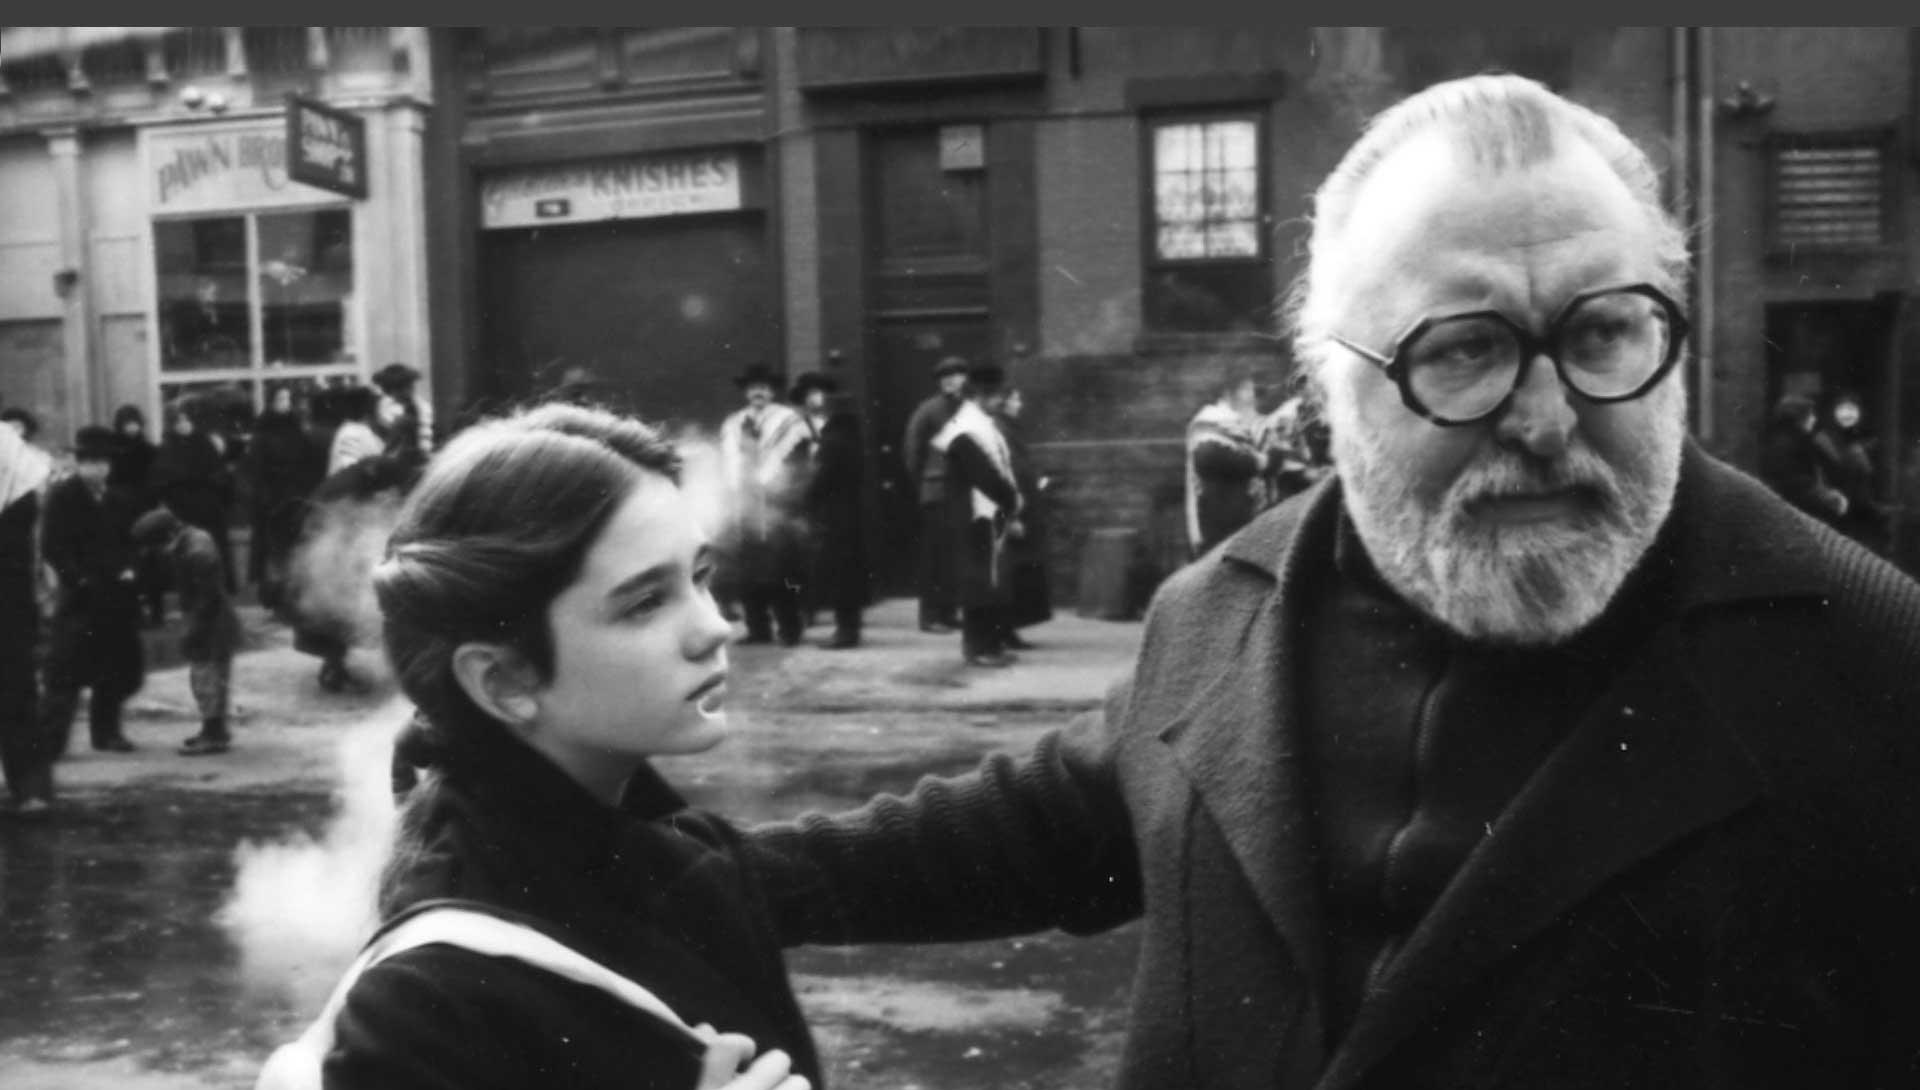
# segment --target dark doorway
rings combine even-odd
[[[1833,400],[1843,392],[1857,394],[1863,411],[1861,427],[1875,438],[1875,494],[1885,500],[1892,492],[1893,467],[1885,453],[1897,448],[1900,370],[1891,363],[1898,309],[1896,297],[1863,301],[1771,304],[1766,309],[1768,407],[1790,392],[1813,397],[1825,422]]]
[[[989,177],[983,165],[942,154],[942,126],[877,129],[866,134],[870,232],[868,321],[872,354],[867,386],[877,489],[875,578],[882,593],[911,595],[919,527],[916,482],[908,480],[900,447],[906,424],[916,405],[937,390],[931,369],[943,356],[959,355],[978,363],[991,355]]]
[[[778,367],[778,316],[770,285],[763,221],[758,214],[678,217],[488,232],[482,253],[485,344],[494,398],[511,399],[542,394],[565,382],[590,382],[605,397],[650,421],[714,429],[739,400],[730,379],[748,362],[763,362]]]

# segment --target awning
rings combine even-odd
[[[171,32],[189,28],[171,27],[0,27],[0,63],[11,63],[47,55],[57,55],[103,45],[158,39]]]

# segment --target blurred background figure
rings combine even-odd
[[[49,489],[43,518],[42,557],[60,580],[51,626],[41,716],[41,739],[52,754],[66,753],[81,688],[90,690],[89,723],[92,746],[95,750],[126,752],[134,748],[122,732],[121,705],[144,684],[144,659],[135,577],[135,552],[130,531],[140,513],[134,498],[107,484],[114,447],[112,431],[89,425],[78,430],[74,452],[76,471]]]
[[[270,394],[267,407],[257,420],[245,465],[251,503],[251,537],[248,578],[256,587],[261,604],[271,610],[279,609],[287,581],[291,554],[298,541],[309,496],[321,481],[324,465],[302,420],[295,389],[281,385]]]
[[[820,523],[811,510],[812,483],[818,466],[821,438],[827,422],[829,398],[839,390],[837,381],[819,372],[806,372],[794,380],[787,393],[787,400],[800,414],[807,428],[806,458],[796,461],[792,487],[799,500],[802,523],[800,530],[804,552],[805,575],[798,590],[802,629],[814,626],[821,608],[830,608],[820,566],[822,545]]]
[[[821,401],[823,420],[818,429],[811,471],[806,485],[805,507],[812,530],[812,600],[833,613],[834,631],[820,646],[829,649],[857,648],[862,639],[863,613],[869,601],[869,572],[866,560],[862,498],[864,471],[860,417],[844,400],[828,396],[837,391],[837,384],[823,376],[802,376],[802,384],[813,378],[802,404]]]
[[[1814,435],[1818,424],[1815,400],[1805,394],[1789,393],[1777,400],[1765,431],[1758,469],[1760,477],[1780,496],[1805,513],[1836,527],[1847,513],[1849,502],[1845,494],[1828,480],[1827,463],[1831,460],[1822,456]]]
[[[742,643],[797,645],[802,629],[797,588],[806,577],[804,522],[797,485],[806,469],[811,437],[803,414],[775,400],[779,377],[763,364],[753,364],[734,379],[747,404],[724,419],[720,431],[720,459],[733,503],[734,527],[729,539],[734,585],[747,630]]]
[[[294,629],[294,649],[320,659],[317,683],[327,693],[366,693],[372,687],[348,667],[350,652],[374,613],[370,587],[371,571],[382,554],[400,504],[419,477],[424,461],[414,450],[383,451],[358,459],[326,477],[309,496],[298,541],[292,554],[280,613]]]
[[[29,410],[16,406],[10,406],[0,410],[0,422],[11,427],[15,434],[29,444],[36,444],[40,429],[38,418]]]
[[[316,463],[311,472],[317,479],[324,479],[328,472],[333,442],[341,424],[340,399],[342,387],[324,386],[311,391],[307,400],[307,433],[312,453]]]
[[[1266,455],[1266,505],[1274,505],[1310,488],[1332,471],[1327,429],[1324,420],[1309,407],[1302,396],[1296,395],[1286,399],[1271,413],[1262,418],[1256,433],[1256,443]]]
[[[163,503],[183,520],[208,531],[218,549],[229,592],[237,592],[238,584],[228,526],[235,488],[234,477],[211,425],[207,403],[188,395],[168,404],[164,416],[166,430],[153,464],[150,501]]]
[[[431,402],[417,396],[417,384],[422,375],[418,370],[403,363],[395,362],[387,365],[373,376],[373,382],[380,392],[376,413],[376,424],[383,434],[391,433],[405,419],[410,418],[411,423],[405,426],[423,459],[431,454],[433,446],[432,411]]]
[[[373,389],[360,386],[349,386],[336,390],[332,404],[338,415],[338,424],[332,435],[326,469],[327,475],[331,476],[363,459],[381,455],[386,445],[373,426],[377,411],[378,396]]]
[[[916,577],[919,600],[919,628],[925,633],[949,633],[960,628],[959,604],[954,579],[963,526],[950,524],[945,482],[946,455],[931,444],[959,409],[966,388],[969,362],[961,356],[946,356],[932,370],[938,386],[937,392],[920,403],[908,419],[901,450],[910,487],[917,488],[920,518],[918,563]]]
[[[133,497],[139,510],[146,510],[158,502],[152,487],[153,467],[159,448],[149,435],[145,414],[137,405],[121,404],[114,413],[112,426],[115,448],[108,479],[109,485],[122,490]],[[136,569],[136,583],[147,627],[157,627],[164,625],[166,616],[165,593],[168,588],[166,565],[142,554]]]
[[[1004,401],[1004,371],[996,365],[982,364],[968,369],[965,400],[932,442],[933,449],[945,454],[945,492],[949,524],[961,528],[962,535],[954,552],[955,580],[962,616],[961,644],[963,657],[969,665],[993,668],[1010,666],[1017,659],[1004,644],[1010,595],[1005,568],[1005,544],[1021,512],[1021,500],[1007,443],[994,419]]]
[[[40,636],[39,582],[39,525],[43,492],[51,476],[52,460],[27,442],[18,429],[0,426],[0,773],[4,774],[11,807],[16,814],[33,815],[45,812],[51,804],[53,751],[40,732],[36,652]]]
[[[1052,617],[1047,555],[1048,530],[1044,494],[1051,482],[1038,474],[1027,445],[1021,420],[1025,406],[1025,394],[1018,388],[1008,388],[995,419],[1008,446],[1021,502],[1019,516],[1012,522],[1005,546],[1005,567],[1009,599],[1002,623],[1002,646],[1015,651],[1030,650],[1034,645],[1019,634],[1019,630],[1048,621]]]
[[[1257,388],[1250,370],[1240,363],[1224,366],[1212,401],[1201,407],[1190,421],[1186,433],[1187,471],[1186,497],[1188,537],[1191,557],[1198,557],[1246,524],[1256,512],[1264,490],[1263,475],[1271,464],[1279,462],[1275,451],[1262,448],[1257,437],[1256,402]]]
[[[1815,446],[1821,457],[1828,482],[1846,498],[1845,508],[1835,527],[1873,551],[1884,554],[1887,550],[1890,521],[1886,508],[1876,495],[1876,440],[1865,427],[1863,404],[1855,392],[1843,389],[1833,396],[1826,414],[1815,434]]]
[[[144,513],[133,525],[132,538],[137,549],[157,554],[169,567],[184,619],[179,646],[188,666],[189,688],[201,717],[201,729],[182,743],[178,751],[186,757],[226,753],[231,743],[228,720],[232,660],[240,645],[241,624],[223,580],[218,551],[207,531],[182,521],[163,505]]]

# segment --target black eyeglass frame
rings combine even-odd
[[[1329,339],[1379,366],[1397,386],[1403,405],[1419,416],[1441,426],[1464,426],[1480,422],[1503,412],[1525,379],[1530,361],[1542,354],[1552,361],[1557,377],[1567,388],[1590,402],[1601,404],[1623,403],[1644,396],[1669,374],[1678,361],[1690,327],[1677,302],[1652,284],[1640,282],[1594,289],[1572,297],[1552,316],[1543,335],[1537,335],[1500,311],[1492,309],[1437,316],[1424,316],[1392,341],[1389,354],[1378,353],[1337,334],[1329,334]],[[1568,377],[1564,363],[1551,347],[1563,321],[1583,304],[1597,297],[1622,293],[1638,294],[1659,303],[1667,317],[1669,333],[1666,357],[1644,382],[1627,393],[1608,396],[1589,395]],[[1471,417],[1458,419],[1437,415],[1421,402],[1413,390],[1403,350],[1430,329],[1443,323],[1490,317],[1512,330],[1520,347],[1520,366],[1516,369],[1512,388],[1486,411]]]

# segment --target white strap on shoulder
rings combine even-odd
[[[700,1040],[675,1012],[646,988],[535,929],[484,912],[452,906],[428,908],[373,940],[345,972],[317,1018],[300,1037],[272,1054],[256,1080],[256,1090],[319,1090],[321,1064],[332,1045],[335,1023],[354,984],[363,972],[389,957],[424,945],[451,945],[485,955],[518,960],[579,983],[599,988]]]
[[[354,975],[391,956],[423,945],[440,944],[457,946],[477,953],[518,960],[582,984],[599,988],[691,1035],[692,1031],[671,1008],[643,986],[537,930],[484,912],[449,906],[428,909],[396,926],[373,944],[356,964]]]

